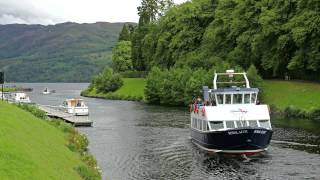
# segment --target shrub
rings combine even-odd
[[[304,111],[304,110],[291,106],[287,107],[280,113],[286,118],[308,118],[308,112]]]
[[[312,120],[320,120],[320,109],[314,109],[310,111],[309,114],[309,118]]]
[[[69,132],[68,142],[69,142],[68,146],[71,151],[78,152],[82,153],[87,151],[87,147],[89,143],[89,142],[86,136],[79,133],[77,130],[73,129]]]
[[[79,166],[76,168],[75,169],[81,177],[85,180],[100,180],[101,178],[101,176],[99,172],[95,170],[85,166]]]
[[[258,71],[254,65],[253,64],[248,68],[247,72],[247,76],[250,82],[250,86],[258,88],[261,88],[262,86],[263,81],[261,77],[259,76]]]
[[[27,111],[31,113],[35,116],[40,119],[47,120],[47,117],[46,112],[43,111],[38,108],[37,106],[28,104],[18,103],[20,104],[17,104],[18,107]]]
[[[120,75],[116,73],[115,74],[111,68],[105,68],[102,73],[101,73],[93,78],[92,83],[95,88],[96,88],[98,93],[100,92],[102,93],[113,92],[120,88],[123,84],[123,80],[122,80]]]

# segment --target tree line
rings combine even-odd
[[[173,5],[172,1],[166,0],[143,0],[139,11],[140,19],[129,39],[132,43],[132,58],[133,68],[137,70],[148,71],[154,66],[164,69],[187,67],[194,69],[202,68],[207,69],[226,61],[232,65],[238,65],[246,69],[252,64],[256,66],[263,77],[268,78],[282,78],[286,75],[292,76],[292,78],[301,79],[320,80],[320,10],[320,1],[316,0],[193,0],[180,5]],[[158,10],[148,10],[156,8]]]
[[[200,91],[202,85],[210,85],[214,70],[224,71],[227,67],[253,71],[257,74],[250,76],[259,83],[260,78],[257,72],[264,78],[283,78],[288,75],[293,79],[300,79],[320,81],[320,1],[314,0],[192,0],[176,6],[171,0],[143,0],[138,8],[139,22],[136,26],[130,25],[125,25],[119,37],[119,42],[113,50],[113,68],[115,72],[134,71],[146,71],[150,73],[147,78],[146,97],[149,102],[175,105],[184,104]]]

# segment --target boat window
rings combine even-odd
[[[246,122],[245,121],[241,121],[240,120],[236,121],[236,124],[238,128],[241,127],[245,127],[246,126]]]
[[[252,121],[247,121],[249,122],[249,126],[252,127],[258,127],[258,124],[256,120]]]
[[[270,125],[269,120],[259,120],[260,127],[267,128],[265,129],[270,129],[271,128]]]
[[[217,94],[217,100],[218,104],[223,104],[223,94]]]
[[[231,94],[225,94],[225,104],[231,104]]]
[[[212,130],[214,130],[223,129],[224,127],[223,121],[211,121],[210,124]]]
[[[251,98],[251,103],[255,103],[256,101],[256,93],[252,93]]]
[[[192,128],[196,127],[195,126],[195,120],[196,119],[192,118],[191,125]]]
[[[234,121],[226,121],[226,127],[229,128],[235,128],[235,126]]]
[[[234,94],[233,97],[233,104],[242,104],[242,98],[243,94]]]
[[[245,94],[244,97],[244,103],[246,104],[250,104],[250,94]]]
[[[199,129],[200,127],[199,121],[200,123],[199,119],[196,119],[197,123],[197,127],[195,128]]]
[[[201,130],[206,131],[207,131],[206,127],[207,129],[207,121],[203,120],[202,123],[203,121],[202,126],[203,129]]]

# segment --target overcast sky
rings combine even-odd
[[[141,0],[0,0],[0,24],[10,24],[14,23],[33,24],[54,24],[68,21],[82,23],[91,23],[99,21],[116,22],[138,22],[137,8],[140,4]],[[187,0],[174,0],[175,3],[181,3]]]

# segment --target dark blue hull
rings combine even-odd
[[[230,130],[210,132],[204,132],[198,131],[194,129],[191,129],[191,137],[194,143],[195,143],[202,148],[209,151],[219,152],[232,153],[251,153],[264,151],[270,143],[272,135],[272,130],[261,128],[252,128],[239,128]]]

